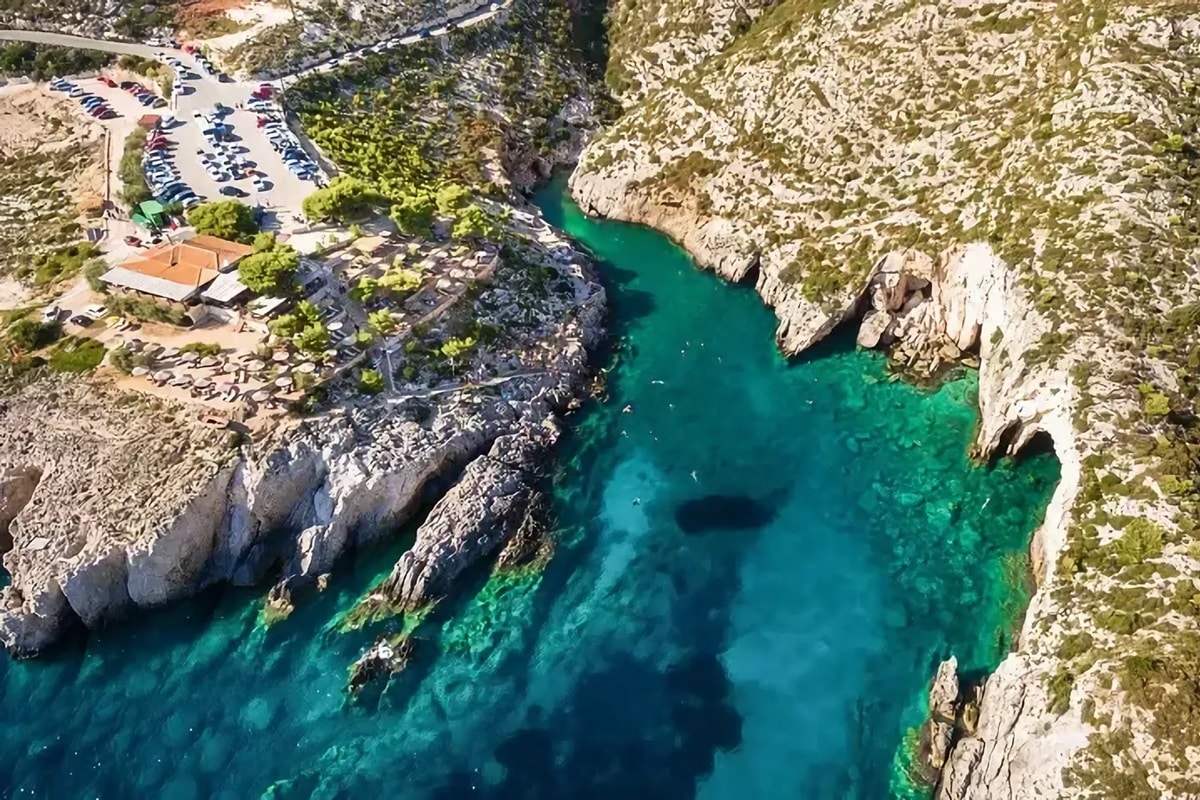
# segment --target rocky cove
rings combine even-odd
[[[551,474],[555,553],[541,571],[489,573],[446,556],[490,518],[505,530],[528,499],[529,474],[543,470],[511,447],[529,438],[547,446],[560,435],[542,422],[527,400],[482,399],[457,439],[442,428],[455,406],[409,404],[310,420],[251,460],[217,439],[210,467],[249,498],[220,508],[269,520],[275,491],[301,511],[273,544],[251,535],[211,550],[189,591],[215,580],[199,597],[76,637],[50,658],[8,663],[0,671],[0,709],[13,722],[0,742],[9,790],[72,796],[255,797],[367,796],[390,789],[415,797],[535,797],[571,789],[580,796],[771,797],[781,791],[871,797],[912,794],[905,741],[924,719],[924,694],[936,663],[954,653],[967,673],[991,669],[1007,651],[1021,607],[1022,555],[1058,472],[1045,456],[984,471],[967,464],[974,386],[969,375],[927,395],[885,377],[881,360],[840,343],[812,362],[788,367],[769,341],[769,312],[749,293],[697,272],[682,253],[648,230],[584,220],[555,187],[537,197],[549,221],[579,237],[600,256],[616,352],[604,400],[572,419]],[[346,668],[378,638],[407,635],[406,668],[355,700],[346,694]],[[225,588],[216,565],[240,582],[259,572],[328,587],[296,594],[292,615],[266,629],[261,622],[262,590]],[[358,629],[346,624],[383,587],[389,605],[409,607],[453,578],[455,589],[428,614],[389,616]],[[396,469],[401,436],[419,436],[408,452],[455,453],[460,468],[427,484]],[[37,488],[12,527],[18,556],[32,531],[18,524],[62,472],[45,460]],[[403,503],[425,507],[444,492],[443,500],[399,529]],[[445,469],[433,454],[411,475]],[[383,496],[396,516],[365,510]],[[47,712],[36,717],[20,712],[32,702]]]

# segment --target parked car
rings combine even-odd
[[[86,307],[83,312],[84,315],[94,320],[104,317],[108,312],[106,306],[99,304],[93,304]]]
[[[248,196],[247,192],[235,186],[229,185],[220,188],[220,194],[230,197],[235,197],[240,198]]]
[[[110,76],[102,75],[97,79],[106,86],[112,88],[116,88],[116,83]]]
[[[142,247],[142,240],[138,237],[131,235],[127,235],[124,239],[125,244],[135,247]]]
[[[94,320],[81,314],[73,316],[69,319],[69,322],[80,327],[87,327],[91,325]]]
[[[42,318],[44,323],[49,323],[56,322],[59,318],[61,314],[61,309],[56,305],[52,305],[43,310]]]

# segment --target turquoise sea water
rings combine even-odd
[[[562,537],[555,558],[539,578],[475,578],[417,630],[417,660],[382,691],[351,705],[344,697],[346,668],[379,630],[339,632],[338,619],[404,548],[404,533],[389,550],[350,557],[324,594],[306,596],[294,616],[266,631],[256,623],[262,592],[226,589],[97,634],[45,660],[0,665],[0,798],[53,798],[492,798],[499,800],[570,798],[885,798],[898,790],[895,756],[908,728],[920,722],[923,691],[938,660],[953,652],[972,670],[998,662],[1020,604],[1021,555],[1058,476],[1050,456],[986,470],[969,466],[964,455],[975,421],[968,378],[929,394],[886,380],[882,359],[835,344],[807,363],[787,366],[772,348],[773,319],[752,294],[694,270],[680,252],[652,231],[583,219],[555,185],[536,198],[548,216],[603,256],[619,338],[606,401],[577,416],[554,485]]]

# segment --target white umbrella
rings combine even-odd
[[[253,401],[261,403],[270,399],[272,395],[268,390],[263,389],[254,392],[250,396]]]
[[[289,357],[288,353],[283,351],[277,351],[272,356],[272,360],[276,362],[286,362]]]
[[[194,383],[194,387],[198,389],[205,389],[211,386],[212,382],[210,379],[203,377],[196,379]]]
[[[331,332],[339,331],[343,329],[344,325],[341,321],[336,321],[331,323],[327,326],[327,330]]]
[[[200,356],[194,351],[190,351],[180,356],[179,361],[183,364],[191,363],[199,360]]]
[[[243,366],[233,362],[226,362],[222,367],[222,371],[226,373],[234,373],[243,368]]]
[[[216,366],[221,362],[216,358],[211,356],[207,356],[200,359],[198,366],[202,368],[208,368]]]
[[[285,376],[279,378],[274,382],[275,386],[285,389],[291,386],[293,382],[292,378]]]
[[[316,365],[311,362],[305,362],[297,366],[296,371],[302,373],[314,373],[316,370]]]
[[[153,380],[157,382],[165,382],[170,380],[174,377],[172,372],[164,370],[156,372],[153,376]]]
[[[247,366],[249,370],[257,372],[265,369],[267,364],[263,361],[257,359],[250,362]]]
[[[131,374],[136,377],[140,377],[148,374],[149,370],[147,368],[138,366],[140,367],[135,367],[131,370]]]
[[[160,353],[160,357],[167,358],[172,358],[179,355],[179,349],[175,347],[168,347]]]

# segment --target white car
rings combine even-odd
[[[42,318],[44,323],[49,323],[57,321],[61,314],[61,309],[57,305],[53,305],[43,310]]]
[[[84,315],[94,320],[97,320],[105,316],[108,312],[106,306],[99,304],[93,304],[86,307],[83,311]]]

